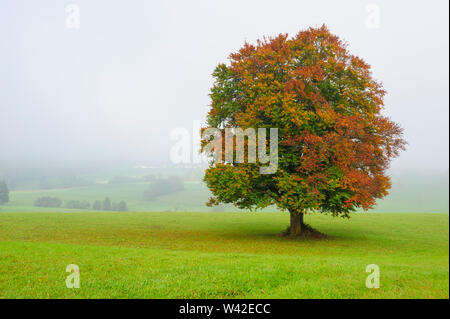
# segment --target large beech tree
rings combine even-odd
[[[372,78],[369,64],[349,52],[345,43],[323,26],[302,31],[291,39],[285,34],[258,41],[256,45],[246,44],[237,52],[230,55],[230,64],[218,64],[213,74],[215,82],[210,95],[212,102],[207,118],[207,126],[222,130],[226,127],[255,128],[279,128],[278,170],[273,174],[260,174],[261,163],[228,163],[212,159],[204,178],[213,195],[208,204],[233,203],[239,208],[256,209],[273,205],[290,212],[290,226],[287,233],[292,236],[302,235],[312,229],[303,224],[303,215],[309,212],[329,213],[335,216],[349,217],[349,213],[358,208],[369,209],[375,205],[375,200],[386,196],[391,185],[386,171],[392,158],[396,157],[406,144],[402,137],[402,128],[382,114],[384,91],[381,84]],[[209,140],[203,138],[203,152],[213,155],[214,149],[206,151],[205,146]]]

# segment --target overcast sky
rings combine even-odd
[[[348,42],[350,50],[372,65],[374,77],[383,83],[386,90],[386,113],[403,126],[409,149],[394,163],[394,167],[421,170],[448,169],[449,111],[449,82],[448,1],[298,1],[211,1],[75,1],[69,2],[49,0],[31,1],[1,0],[0,8],[0,160],[47,160],[63,162],[88,162],[92,160],[169,161],[170,131],[178,126],[192,130],[193,120],[204,120],[209,104],[208,92],[212,84],[211,74],[217,63],[226,62],[229,54],[237,50],[247,41],[251,43],[265,35],[274,36],[282,32],[292,35],[311,26],[327,25],[332,32]],[[74,7],[67,7],[71,2],[79,9],[79,29],[76,23]]]

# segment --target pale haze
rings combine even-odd
[[[204,121],[209,102],[208,94],[213,81],[211,74],[217,63],[226,62],[228,55],[241,47],[245,41],[253,43],[259,38],[286,33],[292,36],[299,31],[324,24],[334,33],[346,41],[351,52],[361,57],[372,66],[374,77],[382,82],[388,93],[385,100],[386,114],[404,127],[409,149],[393,162],[393,168],[419,171],[447,171],[449,148],[449,82],[448,1],[163,1],[72,1],[80,10],[79,28],[68,28],[66,6],[71,2],[55,1],[1,1],[0,3],[0,159],[4,162],[28,161],[66,163],[79,163],[121,161],[136,162],[169,161],[170,131],[181,126],[191,131],[194,119]]]

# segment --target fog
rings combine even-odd
[[[209,102],[208,94],[212,83],[211,74],[217,63],[226,62],[229,54],[239,49],[245,41],[254,42],[265,35],[274,36],[282,32],[292,35],[308,27],[326,24],[332,32],[348,42],[350,50],[372,65],[374,77],[382,82],[388,93],[385,100],[386,114],[404,127],[409,149],[393,162],[393,169],[421,171],[448,171],[449,115],[449,82],[448,1],[214,1],[72,1],[79,10],[79,28],[68,23],[67,3],[47,0],[33,1],[3,0],[0,5],[0,160],[5,166],[20,163],[50,163],[61,166],[110,163],[168,162],[171,144],[170,133],[176,127],[191,129],[194,120],[204,121]]]

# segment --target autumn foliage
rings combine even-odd
[[[323,26],[302,31],[291,39],[285,34],[259,41],[256,45],[246,44],[237,52],[230,55],[230,64],[218,64],[213,74],[215,81],[210,94],[212,102],[207,121],[208,127],[279,128],[278,171],[270,175],[259,174],[259,163],[220,163],[212,161],[205,175],[205,180],[214,195],[208,204],[232,203],[241,208],[262,208],[273,204],[291,213],[290,233],[295,236],[302,232],[303,214],[311,211],[329,213],[346,217],[357,208],[371,209],[378,199],[386,196],[391,185],[386,171],[392,158],[396,157],[406,144],[402,137],[402,128],[382,114],[384,91],[381,84],[372,78],[369,64],[349,52],[345,43]]]

